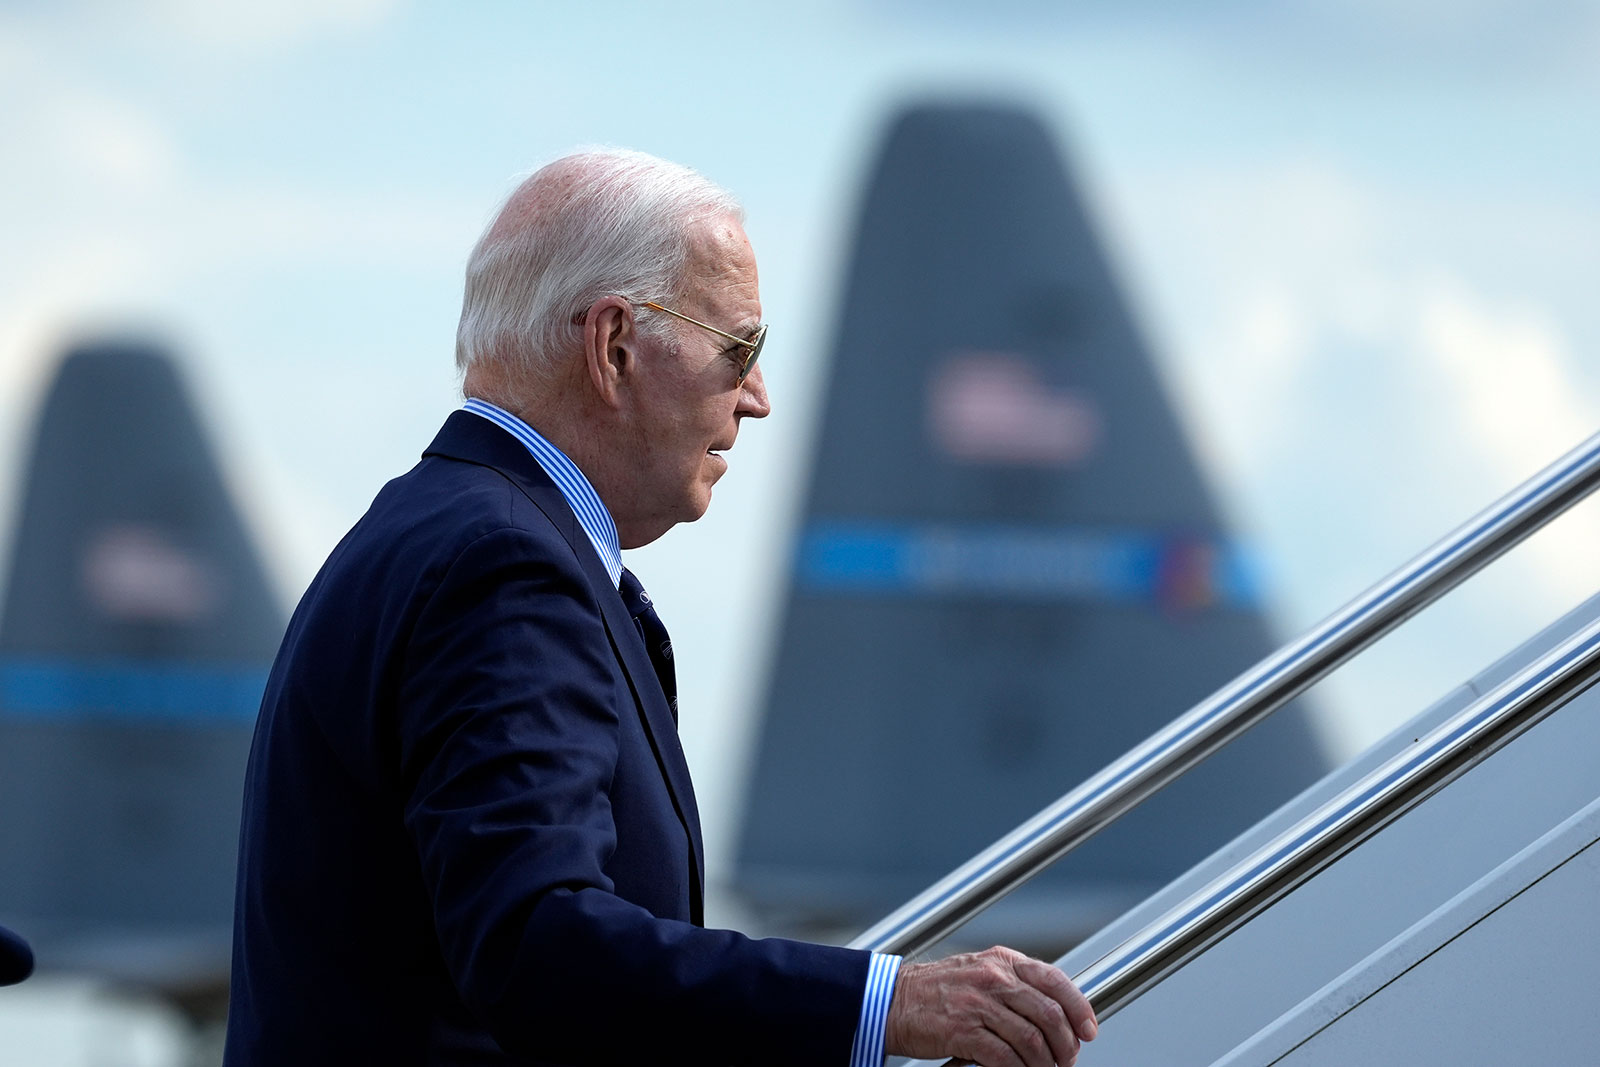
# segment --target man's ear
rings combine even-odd
[[[620,296],[610,295],[596,300],[580,317],[583,327],[583,352],[589,379],[602,403],[611,408],[621,407],[624,387],[630,383],[637,370],[638,338],[631,305]]]

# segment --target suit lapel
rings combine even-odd
[[[590,583],[617,658],[623,668],[677,814],[691,843],[691,916],[698,925],[703,922],[704,863],[698,811],[689,772],[676,727],[648,653],[619,594],[587,536],[561,492],[526,448],[506,431],[472,412],[458,411],[452,414],[424,455],[436,454],[493,468],[515,484],[553,524],[572,549]]]
[[[704,859],[697,806],[687,765],[674,720],[642,639],[616,589],[609,587],[609,576],[601,569],[604,586],[597,594],[612,643],[623,665],[657,759],[668,785],[676,809],[690,840],[694,886],[691,895],[691,915],[696,924],[703,923]]]

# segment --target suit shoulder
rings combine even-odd
[[[428,456],[410,471],[386,484],[350,535],[358,539],[375,542],[413,542],[420,538],[447,552],[450,547],[461,548],[483,537],[501,531],[525,534],[540,540],[564,541],[553,519],[532,503],[505,475],[492,468],[439,456]]]
[[[427,456],[410,471],[386,484],[363,516],[334,549],[307,591],[310,600],[320,593],[357,588],[384,599],[433,584],[475,543],[482,549],[500,541],[511,551],[580,580],[583,569],[570,539],[542,509],[504,475],[493,468],[440,456]]]

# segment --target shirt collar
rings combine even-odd
[[[590,483],[576,465],[557,448],[521,419],[493,404],[478,398],[467,398],[462,409],[496,424],[517,438],[550,477],[562,494],[594,548],[615,587],[619,585],[622,568],[619,537],[614,521]]]

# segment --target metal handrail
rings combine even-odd
[[[1072,849],[1553,519],[1600,484],[1600,434],[1596,434],[1294,641],[1275,652],[854,939],[850,947],[911,955],[930,947]]]
[[[1600,624],[1597,620],[1292,825],[1073,977],[1102,1020],[1390,823],[1600,680]]]

